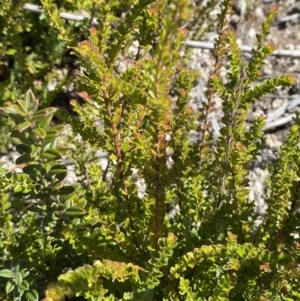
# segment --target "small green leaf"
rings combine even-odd
[[[149,90],[148,93],[151,98],[155,99],[156,98],[154,92],[151,90]]]
[[[97,218],[93,218],[86,221],[92,226],[95,226],[99,221]]]
[[[91,224],[88,222],[83,222],[85,223],[76,224],[74,227],[75,230],[85,230],[89,228],[91,228]]]
[[[112,123],[119,124],[121,121],[121,116],[117,114],[115,114],[112,120],[114,122]]]
[[[26,116],[28,113],[27,107],[26,106],[26,102],[22,100],[16,100],[17,104],[18,104],[20,109],[21,109],[21,111],[25,113]]]
[[[16,147],[16,149],[21,155],[26,153],[30,153],[31,151],[31,147],[29,145],[25,144],[18,144]]]
[[[43,128],[35,128],[32,132],[35,137],[35,138],[44,139],[46,136],[46,130]]]
[[[71,216],[82,216],[86,214],[86,211],[83,209],[79,207],[72,207],[65,210],[66,214],[66,215]]]
[[[44,212],[46,208],[43,208],[39,206],[34,206],[35,205],[31,206],[27,206],[26,209],[26,210],[32,212],[36,212],[40,213]]]
[[[33,157],[41,153],[42,149],[42,147],[40,146],[34,145],[30,145],[31,149],[31,153],[30,153],[32,157]]]
[[[28,300],[33,301],[39,301],[39,297],[37,291],[35,290],[31,290],[31,291],[26,293],[25,296]]]
[[[121,146],[122,151],[125,152],[129,151],[130,147],[130,146],[129,142],[123,142]]]
[[[29,121],[25,121],[25,122],[18,124],[17,128],[20,133],[21,131],[21,133],[28,128],[30,128],[32,125],[33,124]]]
[[[51,107],[44,109],[36,112],[36,113],[33,114],[32,119],[34,121],[41,127],[45,128],[49,127],[50,124],[53,117],[53,113],[58,109]]]
[[[64,206],[66,209],[72,207],[74,207],[74,201],[69,199],[64,202]]]
[[[66,167],[63,165],[54,165],[49,172],[50,175],[54,175],[57,179],[61,181],[66,177],[67,173]]]
[[[6,284],[5,288],[6,294],[8,294],[12,291],[14,290],[15,286],[12,282],[8,281]]]
[[[3,109],[4,112],[12,117],[14,116],[17,117],[17,116],[22,117],[26,117],[26,112],[24,112],[20,109],[18,105],[13,104],[10,102],[8,102],[4,105],[6,105]]]
[[[16,114],[8,114],[8,115],[15,123],[20,124],[18,123],[23,123],[25,119],[23,119],[25,118],[21,116]]]
[[[50,169],[51,171],[52,165],[52,164],[48,162],[48,163],[43,164],[43,166],[46,172],[49,173]]]
[[[40,157],[45,158],[51,161],[60,159],[62,158],[62,154],[56,149],[51,148],[51,149],[46,150],[45,152],[40,155],[42,156]]]
[[[64,186],[59,189],[58,193],[60,196],[60,201],[64,202],[65,201],[71,198],[75,192],[76,190],[74,186]]]
[[[51,131],[52,130],[58,131],[60,133],[64,131],[65,129],[65,125],[61,124],[59,125],[57,125],[48,130],[47,133]]]
[[[23,143],[29,145],[34,144],[35,142],[34,140],[30,138],[25,135],[23,134],[25,133],[20,133],[20,132],[16,130],[12,130],[14,131],[11,131],[10,136],[14,138],[18,138]]]
[[[25,280],[23,280],[22,283],[17,284],[17,287],[22,290],[24,291],[29,289],[29,285],[27,281]]]
[[[38,111],[32,115],[32,120],[39,121],[44,121],[42,120],[48,117],[53,115],[57,109],[58,108],[50,107],[49,108],[43,109]]]
[[[84,208],[85,208],[85,207],[87,203],[87,201],[86,200],[83,200],[79,201],[76,205],[78,206],[76,207]]]
[[[42,175],[44,171],[43,166],[40,164],[30,164],[28,165],[23,168],[23,172],[28,175],[31,176]]]
[[[7,49],[6,51],[6,55],[9,56],[14,56],[17,52],[17,50],[15,49],[9,48],[11,49]]]
[[[13,278],[15,283],[18,284],[22,282],[23,280],[23,274],[22,276],[21,272],[16,272],[18,273],[14,273],[14,277]]]
[[[31,162],[32,158],[29,154],[26,153],[16,159],[16,164],[21,164]]]
[[[72,186],[64,186],[60,188],[58,192],[59,196],[60,195],[70,194],[75,192],[75,188]]]
[[[24,98],[26,107],[28,112],[36,112],[38,108],[39,103],[37,99],[35,97],[30,88],[26,93]]]
[[[51,141],[52,141],[60,135],[61,133],[65,128],[65,126],[61,125],[59,125],[54,127],[50,129],[49,128],[46,132],[46,136],[45,139],[50,142]]]
[[[117,159],[116,155],[112,153],[109,158],[114,161],[117,161]]]
[[[2,269],[4,270],[0,270],[0,277],[9,278],[13,278],[14,274],[11,270],[7,269]]]

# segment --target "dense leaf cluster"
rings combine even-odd
[[[24,87],[13,80],[3,82],[3,102],[9,98],[1,107],[7,129],[19,155],[15,163],[20,171],[0,170],[1,225],[0,230],[0,255],[3,262],[0,268],[0,295],[3,300],[41,300],[47,301],[74,300],[192,300],[296,300],[300,298],[299,242],[291,236],[299,231],[299,196],[300,152],[299,145],[300,121],[296,118],[279,158],[269,170],[265,200],[268,207],[260,225],[256,224],[255,204],[249,200],[248,174],[250,166],[263,145],[264,118],[259,116],[248,129],[245,119],[253,103],[280,85],[292,85],[296,79],[290,74],[255,83],[265,59],[275,48],[263,42],[276,13],[273,9],[263,26],[250,60],[245,61],[238,47],[234,33],[228,28],[227,17],[233,3],[229,0],[222,0],[216,26],[217,36],[213,53],[214,67],[208,83],[207,100],[199,110],[193,110],[189,103],[191,90],[199,74],[192,70],[182,54],[187,52],[182,43],[189,33],[184,24],[196,35],[202,33],[195,21],[212,8],[216,1],[212,1],[205,7],[198,8],[188,0],[159,1],[131,0],[124,6],[117,1],[96,1],[98,25],[90,28],[86,23],[86,39],[80,39],[74,33],[74,26],[60,19],[57,8],[51,0],[43,0],[44,16],[40,20],[61,48],[68,49],[80,60],[80,68],[73,74],[78,93],[84,102],[70,101],[76,115],[48,105],[45,88],[35,91],[34,79],[42,79],[52,62],[51,51],[58,57],[60,53],[50,45],[49,54],[38,59],[44,64],[41,73],[33,72],[30,81],[24,76]],[[209,113],[214,111],[214,97],[221,97],[223,108],[222,127],[217,141],[212,135]],[[3,57],[9,55],[9,49],[20,49],[13,38],[24,32],[7,17],[0,25],[12,30],[1,43],[5,45]],[[78,177],[69,183],[67,163],[74,167]],[[2,15],[9,16],[9,0],[0,10]],[[192,144],[189,138],[191,131],[198,132],[199,139]],[[38,56],[46,53],[31,49],[25,56],[33,53]],[[226,70],[226,81],[219,75],[222,68]],[[53,116],[60,118],[61,124],[53,124]],[[33,88],[20,96],[26,85]],[[24,17],[17,5],[16,16]],[[103,157],[99,162],[96,155],[100,150]]]

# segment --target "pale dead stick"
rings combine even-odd
[[[195,48],[199,48],[213,50],[214,46],[212,42],[210,42],[196,41],[188,40],[183,43],[187,46]],[[271,54],[271,55],[276,56],[287,57],[296,58],[300,58],[300,51],[294,50],[276,50],[276,51]],[[82,21],[85,19],[89,18],[89,16],[76,14],[65,12],[61,12],[60,15],[61,18],[66,20],[77,21]],[[23,9],[24,9],[31,12],[41,14],[44,12],[39,6],[28,3],[25,3],[23,7]],[[247,53],[251,53],[253,49],[249,46],[240,46],[240,48],[243,52]],[[93,18],[91,22],[91,25],[96,25],[98,24],[97,19],[98,18]]]
[[[208,42],[196,41],[188,40],[184,42],[185,45],[190,47],[197,48],[212,50],[214,49],[214,45],[212,42]],[[300,58],[300,49],[299,51],[295,50],[276,50],[270,55],[275,56],[285,57],[296,58]],[[243,52],[252,54],[252,48],[249,46],[240,46],[240,48]]]

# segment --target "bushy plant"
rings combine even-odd
[[[74,58],[70,55],[66,46],[62,41],[58,40],[56,30],[49,26],[44,14],[33,13],[22,8],[27,1],[33,5],[42,5],[39,0],[28,1],[23,0],[19,1],[2,0],[0,8],[0,29],[1,33],[0,42],[0,103],[1,107],[6,101],[15,101],[22,98],[26,90],[31,89],[39,99],[41,108],[49,107],[57,95],[71,85],[74,79],[74,70],[78,67]],[[93,3],[90,1],[66,1],[56,0],[61,11],[65,11],[77,13],[85,11],[86,15],[93,13],[92,9]],[[86,21],[80,22],[68,21],[68,26],[72,32],[72,36],[79,41],[87,37],[90,21],[87,17]],[[6,119],[0,114],[0,138],[2,142],[0,150],[4,152],[8,142],[5,138],[8,131]]]
[[[98,1],[99,26],[89,29],[89,39],[76,43],[50,0],[45,0],[43,4],[51,27],[58,31],[60,40],[68,46],[79,59],[82,69],[77,74],[78,92],[85,101],[83,105],[72,102],[76,116],[54,108],[39,108],[39,101],[29,89],[23,100],[7,103],[1,110],[11,119],[11,133],[20,156],[16,162],[22,173],[1,171],[1,255],[5,262],[0,272],[6,292],[1,295],[8,300],[39,300],[39,296],[46,301],[73,299],[90,300],[294,300],[299,299],[299,242],[290,235],[298,231],[299,219],[298,183],[300,162],[299,138],[300,122],[296,119],[278,160],[270,169],[268,193],[265,200],[268,206],[262,224],[255,226],[255,204],[249,200],[248,176],[249,168],[262,146],[264,118],[259,116],[250,127],[246,128],[246,116],[254,102],[281,85],[292,85],[296,79],[291,75],[280,76],[255,84],[267,56],[274,51],[274,46],[263,43],[276,13],[273,9],[257,38],[257,45],[249,62],[243,59],[233,32],[227,26],[226,17],[232,5],[231,0],[222,0],[220,8],[213,58],[214,68],[208,84],[207,101],[198,112],[189,107],[190,91],[198,75],[182,57],[183,42],[188,33],[182,27],[191,17],[192,8],[188,0],[158,1],[130,1],[129,10],[121,17],[116,19],[115,1]],[[209,113],[215,109],[213,99],[217,94],[222,100],[224,114],[219,138],[215,142],[212,136]],[[64,163],[66,158],[73,162],[82,177],[72,184],[66,183],[67,169]],[[50,124],[54,113],[68,126]],[[101,165],[97,163],[95,151],[102,151],[106,156]],[[199,132],[199,141],[191,143],[189,137],[191,130]],[[224,81],[220,74],[221,68],[226,68],[227,76]],[[138,47],[134,54],[130,49],[134,41]],[[172,216],[169,208],[178,208]]]

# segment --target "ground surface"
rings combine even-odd
[[[271,28],[267,41],[273,43],[277,50],[287,50],[300,51],[300,1],[293,0],[281,1],[264,0],[254,1],[238,0],[236,3],[233,16],[231,18],[231,24],[235,31],[240,45],[255,46],[256,40],[256,35],[260,32],[261,26],[273,5],[278,8],[278,14],[274,24]],[[268,95],[254,105],[252,111],[249,115],[249,121],[257,114],[262,114],[268,118],[268,115],[291,102],[294,99],[300,96],[300,58],[282,57],[271,56],[266,60],[266,64],[263,69],[262,79],[282,74],[291,73],[295,74],[298,80],[297,84],[291,88],[283,87],[278,87],[273,95]],[[264,180],[268,173],[266,169],[266,163],[274,161],[278,156],[282,144],[286,139],[292,122],[289,122],[266,131],[264,137],[266,142],[265,148],[257,158],[250,173],[250,187],[251,189],[250,198],[256,201],[258,211],[263,213],[266,208],[265,201]],[[201,72],[203,88],[205,88],[211,69],[211,61],[210,50],[198,49],[193,49],[192,65]],[[277,118],[287,117],[300,110],[299,104],[289,112],[285,113]],[[212,32],[206,34],[203,40],[212,42],[215,34]],[[216,114],[218,116],[222,115],[222,108],[221,103],[217,103]],[[193,97],[197,97],[197,91]],[[287,21],[284,19],[292,19]]]
[[[267,41],[272,43],[278,50],[289,50],[300,51],[300,3],[295,0],[285,1],[274,1],[268,0],[250,1],[238,0],[236,3],[233,16],[231,18],[231,25],[235,30],[239,45],[244,45],[252,47],[256,45],[256,34],[260,33],[261,26],[273,5],[278,8],[278,15],[273,26],[271,28]],[[298,80],[298,83],[290,89],[285,87],[279,87],[274,94],[266,97],[256,104],[253,108],[253,114],[262,114],[266,116],[288,102],[292,99],[300,95],[300,84]],[[293,73],[298,78],[300,78],[300,58],[278,57],[271,56],[266,60],[266,64],[263,69],[262,79],[288,73]],[[209,50],[194,49],[193,64],[200,70],[203,78],[204,87],[211,70],[211,59]],[[286,138],[290,123],[283,126],[274,128],[266,133],[269,135],[274,134],[273,141],[269,141],[271,147],[278,147]],[[212,32],[205,35],[204,39],[208,41],[213,41],[214,33]],[[292,21],[283,22],[281,21],[288,17],[292,17]],[[238,7],[246,7],[244,14]],[[292,112],[300,110],[297,106]]]

